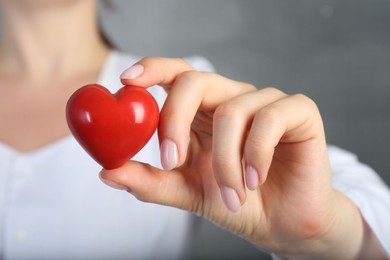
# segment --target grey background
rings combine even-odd
[[[142,55],[175,56],[184,56],[196,54],[205,56],[214,64],[218,72],[228,77],[252,83],[260,88],[269,85],[276,86],[289,93],[305,93],[316,101],[323,115],[328,142],[352,151],[357,154],[362,161],[372,166],[390,184],[390,166],[388,161],[390,118],[389,88],[390,78],[390,1],[382,0],[331,0],[327,1],[291,0],[193,0],[157,0],[153,1],[139,0],[129,1],[112,1],[116,8],[110,11],[102,9],[103,27],[115,45],[124,50]],[[267,257],[249,244],[203,221],[195,240],[191,258],[243,259]]]
[[[382,0],[195,0],[112,0],[113,10],[108,9],[101,5],[102,24],[104,31],[115,45],[125,51],[145,56],[176,56],[201,55],[206,57],[212,62],[219,73],[231,78],[249,82],[261,88],[270,85],[275,86],[289,93],[304,93],[316,101],[322,113],[328,142],[356,153],[362,161],[374,168],[389,185],[390,183],[389,147],[390,143],[390,104],[388,100],[390,95],[390,1]],[[201,219],[191,251],[191,259],[269,259],[268,255],[246,242]]]

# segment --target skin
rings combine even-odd
[[[124,72],[121,79],[123,84],[145,86],[162,85],[169,94],[160,114],[159,137],[161,143],[162,163],[166,169],[162,170],[137,162],[130,162],[115,170],[102,170],[100,178],[109,185],[126,190],[142,201],[156,203],[176,207],[193,212],[242,237],[256,245],[292,259],[355,259],[369,257],[376,259],[384,258],[383,252],[354,204],[346,197],[332,188],[330,167],[327,152],[324,130],[320,114],[314,102],[304,95],[288,95],[275,88],[257,89],[249,84],[231,80],[216,74],[195,71],[184,60],[148,57],[136,63],[137,73],[132,75],[132,67]],[[257,170],[257,181],[247,174],[250,168]],[[238,205],[232,203],[232,196],[238,197]],[[168,148],[165,144],[167,140],[176,144]],[[230,194],[226,200],[226,188]]]
[[[94,1],[88,0],[69,1],[61,0],[0,0],[2,23],[2,36],[0,40],[0,124],[7,127],[0,127],[0,141],[19,152],[27,153],[38,149],[69,135],[69,130],[66,124],[65,115],[65,105],[70,95],[80,86],[97,80],[106,57],[108,49],[104,44],[99,33]]]
[[[169,94],[161,114],[159,135],[162,146],[162,163],[168,172],[135,162],[130,162],[118,169],[110,171],[103,170],[100,175],[103,181],[113,186],[126,189],[140,200],[172,206],[191,211],[242,237],[255,244],[290,258],[330,258],[351,259],[370,255],[374,260],[384,256],[377,241],[364,221],[355,205],[343,195],[333,190],[322,122],[316,105],[307,97],[300,95],[289,96],[274,88],[258,90],[249,84],[231,80],[215,74],[196,72],[186,63],[180,59],[146,58],[138,62],[143,71],[129,78],[127,73],[123,73],[122,82],[147,87],[157,84],[162,85]],[[68,135],[64,112],[67,99],[78,87],[90,82],[96,82],[106,57],[108,49],[99,33],[95,7],[96,2],[92,0],[1,0],[3,34],[0,43],[0,125],[7,126],[0,128],[0,142],[22,153],[33,152]],[[220,190],[228,191],[230,198],[222,200]],[[251,176],[248,169],[254,169],[259,173]]]

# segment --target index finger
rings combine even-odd
[[[194,115],[198,109],[209,111],[214,110],[217,106],[233,97],[237,96],[246,92],[257,89],[251,84],[233,80],[214,73],[197,71],[189,63],[182,59],[178,58],[147,57],[142,59],[126,70],[121,75],[121,82],[125,85],[135,85],[147,88],[156,85],[162,86],[170,92],[161,113],[164,114],[164,110],[168,110],[174,112],[179,109],[188,108],[194,113],[188,113]]]
[[[157,85],[163,86],[165,88],[170,88],[173,84],[177,76],[185,72],[195,70],[192,66],[183,59],[175,58],[149,57],[145,57],[123,72],[120,77],[122,84],[127,85],[136,85],[146,87]]]

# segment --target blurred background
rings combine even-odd
[[[201,55],[209,59],[219,73],[231,78],[249,82],[261,88],[270,85],[275,86],[289,93],[304,93],[316,101],[322,113],[326,130],[328,143],[335,144],[357,154],[360,160],[374,168],[389,185],[390,181],[390,165],[387,161],[389,157],[390,103],[388,99],[390,94],[390,1],[382,0],[319,0],[315,1],[299,0],[292,1],[286,0],[153,0],[110,1],[115,8],[109,9],[101,5],[102,24],[105,32],[117,47],[125,51],[144,56],[178,56]],[[243,241],[215,227],[206,221],[201,221],[191,255],[193,259],[266,259],[270,257]]]

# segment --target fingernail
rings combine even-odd
[[[256,169],[249,165],[247,165],[245,169],[246,184],[247,184],[248,189],[253,190],[257,189],[257,188],[259,184],[259,176],[257,171],[256,170]]]
[[[128,187],[121,185],[109,180],[104,179],[101,175],[100,173],[99,176],[99,177],[102,182],[112,188],[119,190],[128,190]]]
[[[144,71],[144,67],[140,64],[136,64],[123,71],[122,74],[121,73],[120,78],[125,79],[134,79],[141,75]]]
[[[165,139],[161,144],[161,163],[164,170],[171,170],[176,167],[178,159],[178,152],[176,144],[171,140],[169,139]]]
[[[221,196],[226,208],[233,212],[237,212],[240,209],[241,205],[239,198],[236,191],[234,189],[224,186],[223,186],[220,188],[221,192]]]

